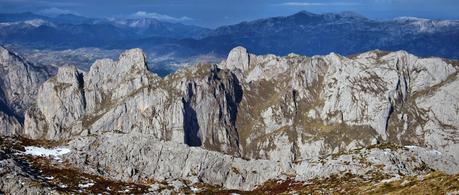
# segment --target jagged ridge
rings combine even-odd
[[[310,158],[322,154],[328,154],[383,142],[389,142],[427,146],[451,153],[457,157],[455,135],[459,125],[454,107],[458,103],[457,80],[457,64],[438,58],[418,58],[403,51],[390,53],[372,51],[349,58],[334,54],[309,57],[294,55],[279,57],[273,55],[257,56],[248,53],[245,48],[237,47],[230,52],[227,60],[217,65],[198,65],[161,79],[148,71],[143,53],[137,49],[127,51],[121,55],[119,61],[99,60],[93,65],[88,73],[83,73],[74,68],[61,68],[57,76],[49,80],[40,88],[36,107],[26,114],[25,135],[33,138],[66,139],[74,136],[115,131],[127,133],[138,132],[152,135],[160,140],[184,143],[247,158],[279,160],[289,162]]]
[[[56,75],[41,85],[34,105],[25,112],[24,131],[16,133],[35,139],[70,140],[69,145],[75,152],[66,158],[75,166],[94,173],[121,180],[164,179],[197,179],[207,183],[237,189],[250,189],[270,179],[283,179],[291,177],[301,180],[349,171],[358,175],[364,175],[382,162],[385,166],[383,174],[401,173],[414,175],[424,171],[417,169],[428,162],[429,168],[453,173],[457,172],[458,146],[456,137],[459,124],[457,113],[459,95],[457,75],[458,62],[435,58],[422,59],[402,51],[389,53],[380,51],[372,51],[351,57],[345,57],[332,53],[325,56],[306,57],[293,54],[283,57],[271,55],[259,56],[249,54],[245,48],[237,47],[232,50],[226,60],[216,65],[200,64],[162,78],[148,71],[144,54],[139,48],[125,51],[117,61],[104,59],[96,61],[87,74],[71,66],[61,67]],[[330,154],[345,154],[353,149],[360,148],[383,142],[417,145],[434,149],[430,150],[414,147],[403,150],[399,148],[366,150],[342,157],[337,161],[329,156],[324,162],[318,158]],[[355,158],[374,159],[370,164],[361,161],[355,162]],[[187,169],[183,169],[181,162],[187,164]],[[86,156],[83,163],[80,156]]]

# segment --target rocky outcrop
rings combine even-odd
[[[304,181],[318,177],[325,177],[336,174],[350,173],[363,176],[370,173],[383,175],[388,178],[403,175],[415,175],[427,173],[432,169],[452,173],[459,173],[459,167],[454,158],[436,151],[414,146],[402,147],[377,147],[362,149],[339,155],[333,155],[295,163],[285,166],[283,162],[268,160],[246,160],[236,157],[172,142],[157,141],[151,136],[133,133],[129,134],[118,134],[108,133],[94,137],[84,137],[75,139],[68,144],[73,152],[64,159],[84,170],[117,180],[128,181],[144,181],[150,179],[169,182],[176,180],[188,180],[192,182],[200,182],[232,189],[251,190],[269,180],[292,178],[299,181]]]
[[[48,78],[48,73],[45,68],[36,66],[28,62],[16,54],[7,50],[4,47],[0,46],[0,135],[15,135],[22,132],[22,123],[24,119],[24,113],[26,109],[34,103],[36,96],[38,87]]]
[[[457,102],[457,66],[453,62],[437,58],[422,59],[402,51],[389,53],[380,51],[372,51],[351,57],[340,56],[334,53],[324,56],[305,57],[293,54],[283,57],[271,55],[261,56],[250,54],[243,47],[237,47],[230,52],[227,60],[217,65],[196,65],[163,78],[149,72],[142,51],[138,49],[129,50],[122,54],[118,61],[106,60],[96,61],[88,73],[81,73],[73,68],[62,68],[56,77],[49,80],[40,88],[37,106],[27,111],[25,123],[25,135],[35,138],[64,139],[79,135],[100,134],[107,132],[140,133],[150,136],[158,141],[170,141],[221,152],[250,159],[263,159],[278,160],[286,164],[313,158],[320,155],[336,153],[383,142],[427,146],[457,157],[455,152],[458,145],[454,138],[458,131],[456,106]]]
[[[55,190],[51,189],[50,187],[46,185],[44,180],[39,177],[38,171],[32,167],[24,160],[16,157],[13,151],[18,152],[11,146],[6,146],[8,141],[1,138],[0,139],[0,193],[9,194],[60,194]]]
[[[7,133],[19,132],[25,136],[36,139],[67,140],[72,152],[63,159],[82,170],[116,180],[130,181],[163,180],[170,182],[177,180],[189,180],[233,189],[250,190],[269,180],[292,178],[302,181],[314,178],[346,173],[365,176],[376,172],[387,177],[424,174],[432,169],[450,173],[458,173],[459,146],[457,136],[459,129],[458,104],[459,100],[458,63],[438,58],[419,58],[403,51],[395,52],[370,51],[356,56],[346,57],[332,53],[328,55],[308,57],[291,54],[285,57],[270,55],[258,56],[248,53],[246,49],[239,47],[232,50],[226,61],[216,65],[201,64],[178,71],[171,75],[161,78],[149,71],[142,50],[134,49],[124,52],[117,61],[105,59],[96,61],[86,74],[71,66],[61,67],[56,75],[41,85],[38,92],[35,105],[26,110],[24,129],[16,128],[17,121],[4,114],[0,127],[12,128]]]
[[[117,63],[109,59],[98,60],[93,64],[84,79],[84,86],[87,102],[88,112],[96,112],[101,109],[104,109],[105,103],[118,100],[126,97],[140,88],[149,84],[149,76],[153,76],[148,70],[145,57],[143,53],[140,49],[133,49],[122,53]]]
[[[105,134],[94,138],[87,137],[75,140],[70,143],[72,150],[81,151],[70,154],[66,159],[83,169],[91,171],[119,180],[132,180],[136,181],[150,179],[172,181],[178,179],[185,179],[238,189],[249,189],[269,179],[274,178],[281,174],[282,170],[276,162],[266,160],[248,161],[219,153],[172,142],[155,141],[153,137],[135,133],[133,134]],[[113,151],[131,151],[130,155],[123,152],[113,155]],[[85,155],[85,159],[80,157]]]
[[[248,70],[250,62],[250,57],[248,52],[246,48],[240,46],[233,49],[229,52],[227,60],[222,64],[224,69],[225,68],[231,70],[239,70],[244,72],[244,71]]]
[[[15,115],[19,115],[24,112],[26,108],[34,102],[38,87],[48,78],[48,74],[44,68],[36,66],[24,60],[16,54],[11,52],[0,46],[0,67],[2,97],[7,105],[11,108],[11,110]]]
[[[0,134],[4,136],[10,136],[17,135],[22,133],[22,126],[17,119],[13,116],[8,115],[3,112],[0,112],[0,128],[1,132]]]
[[[78,119],[80,119],[85,111],[86,103],[83,90],[83,75],[73,66],[66,66],[64,67],[60,67],[56,76],[47,81],[39,88],[36,107],[29,109],[26,114],[25,133],[27,135],[31,138],[42,138],[51,139],[56,136],[61,136],[63,139],[81,132],[72,132],[73,123]]]
[[[179,143],[185,143],[191,146],[201,146],[211,149],[239,155],[238,133],[235,127],[238,105],[242,97],[242,89],[236,76],[231,71],[223,71],[214,66],[204,66],[202,72],[191,72],[187,70],[170,77],[162,79],[148,71],[144,55],[138,48],[124,52],[118,61],[106,60],[96,61],[88,73],[80,73],[74,68],[66,67],[60,68],[57,75],[48,81],[40,88],[36,107],[32,108],[27,112],[25,122],[25,135],[32,138],[59,139],[65,139],[76,135],[97,134],[109,131],[136,132],[154,135],[158,140],[172,140]]]
[[[240,140],[245,151],[244,157],[253,158],[281,159],[293,161],[310,158],[319,154],[333,153],[380,142],[389,142],[424,145],[450,152],[457,145],[453,142],[437,144],[424,142],[424,136],[431,134],[426,122],[439,121],[432,116],[418,117],[425,109],[419,109],[417,104],[413,102],[421,96],[426,96],[425,91],[438,88],[456,79],[457,69],[452,63],[438,58],[421,59],[402,51],[390,53],[373,51],[349,58],[333,54],[322,56],[304,57],[293,54],[283,58],[271,55],[263,56],[250,56],[250,64],[242,83],[244,94],[239,110],[237,127],[241,136]],[[440,105],[439,100],[427,103],[440,109],[446,105],[454,105],[459,99],[454,95],[446,95],[449,103]],[[446,128],[436,128],[432,130],[442,134],[449,133],[440,140],[446,137],[454,137],[451,132],[457,132],[458,127],[450,126],[451,131]],[[451,111],[446,116],[451,116],[449,123],[459,117]],[[413,132],[417,127],[418,133]]]
[[[38,183],[35,178],[25,171],[24,171],[19,163],[11,159],[4,160],[0,159],[0,174],[2,176],[0,180],[0,192],[7,194],[59,194],[57,191],[45,186],[46,184]]]
[[[425,144],[435,148],[440,148],[445,152],[453,155],[459,160],[459,140],[458,136],[459,120],[457,116],[459,108],[459,83],[457,71],[455,75],[451,75],[449,79],[442,84],[428,91],[426,91],[427,95],[416,98],[415,102],[419,110],[421,110],[422,115],[420,117],[425,120],[424,126],[420,126],[416,127],[416,132],[424,136]]]

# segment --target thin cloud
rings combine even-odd
[[[315,2],[284,2],[286,3],[275,4],[277,5],[284,6],[301,7],[318,6],[347,6],[358,5],[358,3],[352,2],[326,2],[328,3],[321,2],[323,3]]]
[[[40,4],[44,6],[55,7],[73,7],[82,6],[85,5],[79,2],[71,1],[70,2],[66,1],[60,1],[52,0],[54,1],[46,0],[38,0],[33,2],[36,3]]]
[[[63,14],[73,14],[77,15],[76,13],[70,10],[58,8],[57,7],[54,7],[45,9],[39,11],[38,13],[45,15],[51,16],[55,16]]]
[[[178,22],[189,21],[193,20],[192,18],[185,16],[179,17],[175,17],[163,14],[155,13],[157,12],[151,12],[139,11],[129,16],[132,18],[151,18],[156,19],[161,21]]]

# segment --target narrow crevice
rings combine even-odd
[[[184,137],[184,141],[188,146],[197,147],[202,145],[201,139],[199,135],[200,126],[199,125],[197,117],[197,114],[192,105],[192,99],[194,95],[193,90],[193,84],[189,82],[187,89],[187,95],[186,97],[182,97],[183,111],[183,117]]]
[[[299,93],[295,90],[292,90],[292,97],[294,105],[295,111],[296,114],[298,109],[297,108],[297,100],[298,96],[297,98],[298,94],[296,93]]]
[[[78,73],[77,75],[77,79],[79,87],[80,92],[83,98],[83,107],[86,111],[87,103],[87,102],[85,94],[84,85],[84,77],[83,73]]]
[[[161,151],[159,151],[157,160],[155,166],[154,170],[153,171],[153,175],[155,175],[157,170],[159,166],[158,164],[160,160],[163,148],[162,144],[160,150]]]

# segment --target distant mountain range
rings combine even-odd
[[[327,54],[331,52],[335,52],[345,55],[349,55],[375,49],[392,51],[399,50],[404,50],[420,56],[436,56],[455,59],[459,59],[459,20],[434,20],[406,17],[385,21],[372,20],[352,12],[317,14],[303,11],[289,16],[263,19],[210,29],[197,26],[166,22],[148,18],[132,19],[97,19],[68,14],[50,17],[30,13],[8,14],[0,14],[0,43],[20,45],[29,49],[43,49],[60,50],[93,47],[108,50],[115,50],[139,47],[149,53],[155,53],[149,56],[170,56],[167,60],[174,59],[192,59],[202,55],[211,55],[222,59],[230,49],[236,46],[242,45],[256,54],[263,54],[270,53],[278,55],[285,55],[292,53],[307,55]]]
[[[369,50],[377,49],[393,51],[398,50],[406,50],[421,56],[437,56],[453,58],[459,58],[459,21],[447,20],[432,20],[406,17],[387,21],[380,21],[372,20],[351,12],[346,12],[335,14],[315,14],[303,11],[287,17],[276,17],[241,23],[234,25],[220,27],[210,32],[208,37],[195,42],[196,49],[202,49],[202,52],[213,51],[220,53],[224,53],[234,46],[243,45],[258,54],[269,53],[280,55],[286,55],[291,52],[306,55],[327,54],[331,52],[335,52],[345,55],[349,55]]]
[[[98,19],[90,18],[69,14],[59,15],[55,17],[48,17],[39,15],[32,13],[22,13],[18,14],[0,14],[0,40],[5,43],[18,43],[27,45],[32,47],[58,49],[62,49],[86,47],[93,47],[112,48],[117,46],[119,42],[131,41],[154,37],[161,37],[166,41],[170,42],[169,38],[200,38],[207,33],[209,29],[191,25],[176,23],[165,22],[150,18],[132,19]]]

